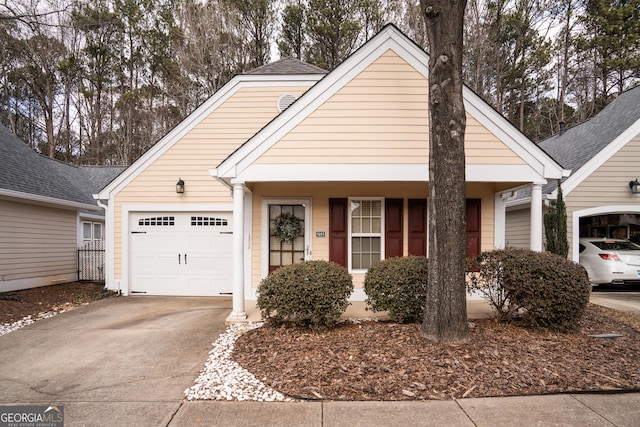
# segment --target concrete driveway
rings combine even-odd
[[[207,358],[212,343],[225,328],[224,321],[231,308],[231,300],[226,298],[126,297],[102,300],[36,323],[0,337],[0,405],[41,404],[64,404],[66,425],[125,425],[150,426],[167,425],[180,407],[184,390],[192,385]]]
[[[640,292],[631,291],[620,291],[616,292],[599,290],[591,293],[590,302],[618,310],[640,313]]]

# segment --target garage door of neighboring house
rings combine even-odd
[[[132,294],[192,296],[207,296],[230,295],[232,291],[232,212],[190,213],[176,212],[130,213],[130,288]]]

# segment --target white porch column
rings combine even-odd
[[[229,317],[229,320],[243,320],[247,318],[244,302],[244,228],[244,183],[233,183],[233,250],[232,256],[233,262],[233,303],[232,312]]]
[[[504,249],[506,237],[505,238],[506,230],[506,206],[505,201],[501,193],[495,193],[494,206],[495,217],[494,222],[494,249]]]
[[[542,240],[543,224],[542,217],[543,219],[542,208],[542,184],[537,184],[535,183],[531,185],[531,210],[530,243],[530,249],[536,251],[541,252],[543,249]]]

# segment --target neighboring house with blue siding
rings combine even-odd
[[[0,292],[29,288],[77,280],[77,247],[87,240],[102,240],[104,232],[104,213],[92,196],[122,171],[125,167],[76,167],[36,153],[7,128],[0,126]]]

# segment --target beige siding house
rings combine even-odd
[[[638,166],[640,159],[640,86],[622,93],[595,117],[581,124],[565,130],[561,133],[541,142],[540,146],[564,167],[572,170],[571,176],[562,180],[562,191],[567,210],[567,227],[570,246],[569,258],[579,261],[579,237],[593,237],[627,238],[640,243],[640,194],[633,194],[629,185],[639,177]],[[520,194],[507,202],[506,230],[509,244],[516,247],[528,246],[527,233],[530,223],[526,222],[530,208],[530,191],[527,189],[516,191]],[[543,187],[543,199],[550,200],[557,198],[557,182],[552,181]]]
[[[344,266],[353,276],[356,287],[352,300],[365,300],[361,282],[369,266],[380,259],[406,255],[426,255],[429,136],[427,100],[428,90],[428,55],[390,24],[329,74],[296,60],[285,59],[236,77],[97,196],[107,207],[107,223],[113,222],[108,242],[107,285],[125,294],[202,295],[233,295],[232,318],[243,319],[245,300],[254,300],[261,279],[283,265],[310,260],[331,260]],[[528,185],[538,190],[549,180],[560,179],[566,171],[467,88],[464,93],[467,116],[466,148],[467,204],[467,253],[471,255],[505,245],[505,201],[513,195],[511,189]],[[185,183],[184,193],[175,192],[179,178]],[[284,225],[293,227],[293,234],[283,234]],[[532,201],[539,204],[535,212],[541,212],[541,197]],[[296,101],[281,111],[285,100]],[[541,225],[541,214],[530,218]]]
[[[88,242],[102,239],[104,220],[102,210],[92,197],[92,193],[98,190],[124,169],[109,167],[75,167],[37,154],[5,127],[0,125],[0,230],[0,292],[4,292],[78,280],[78,246]]]

